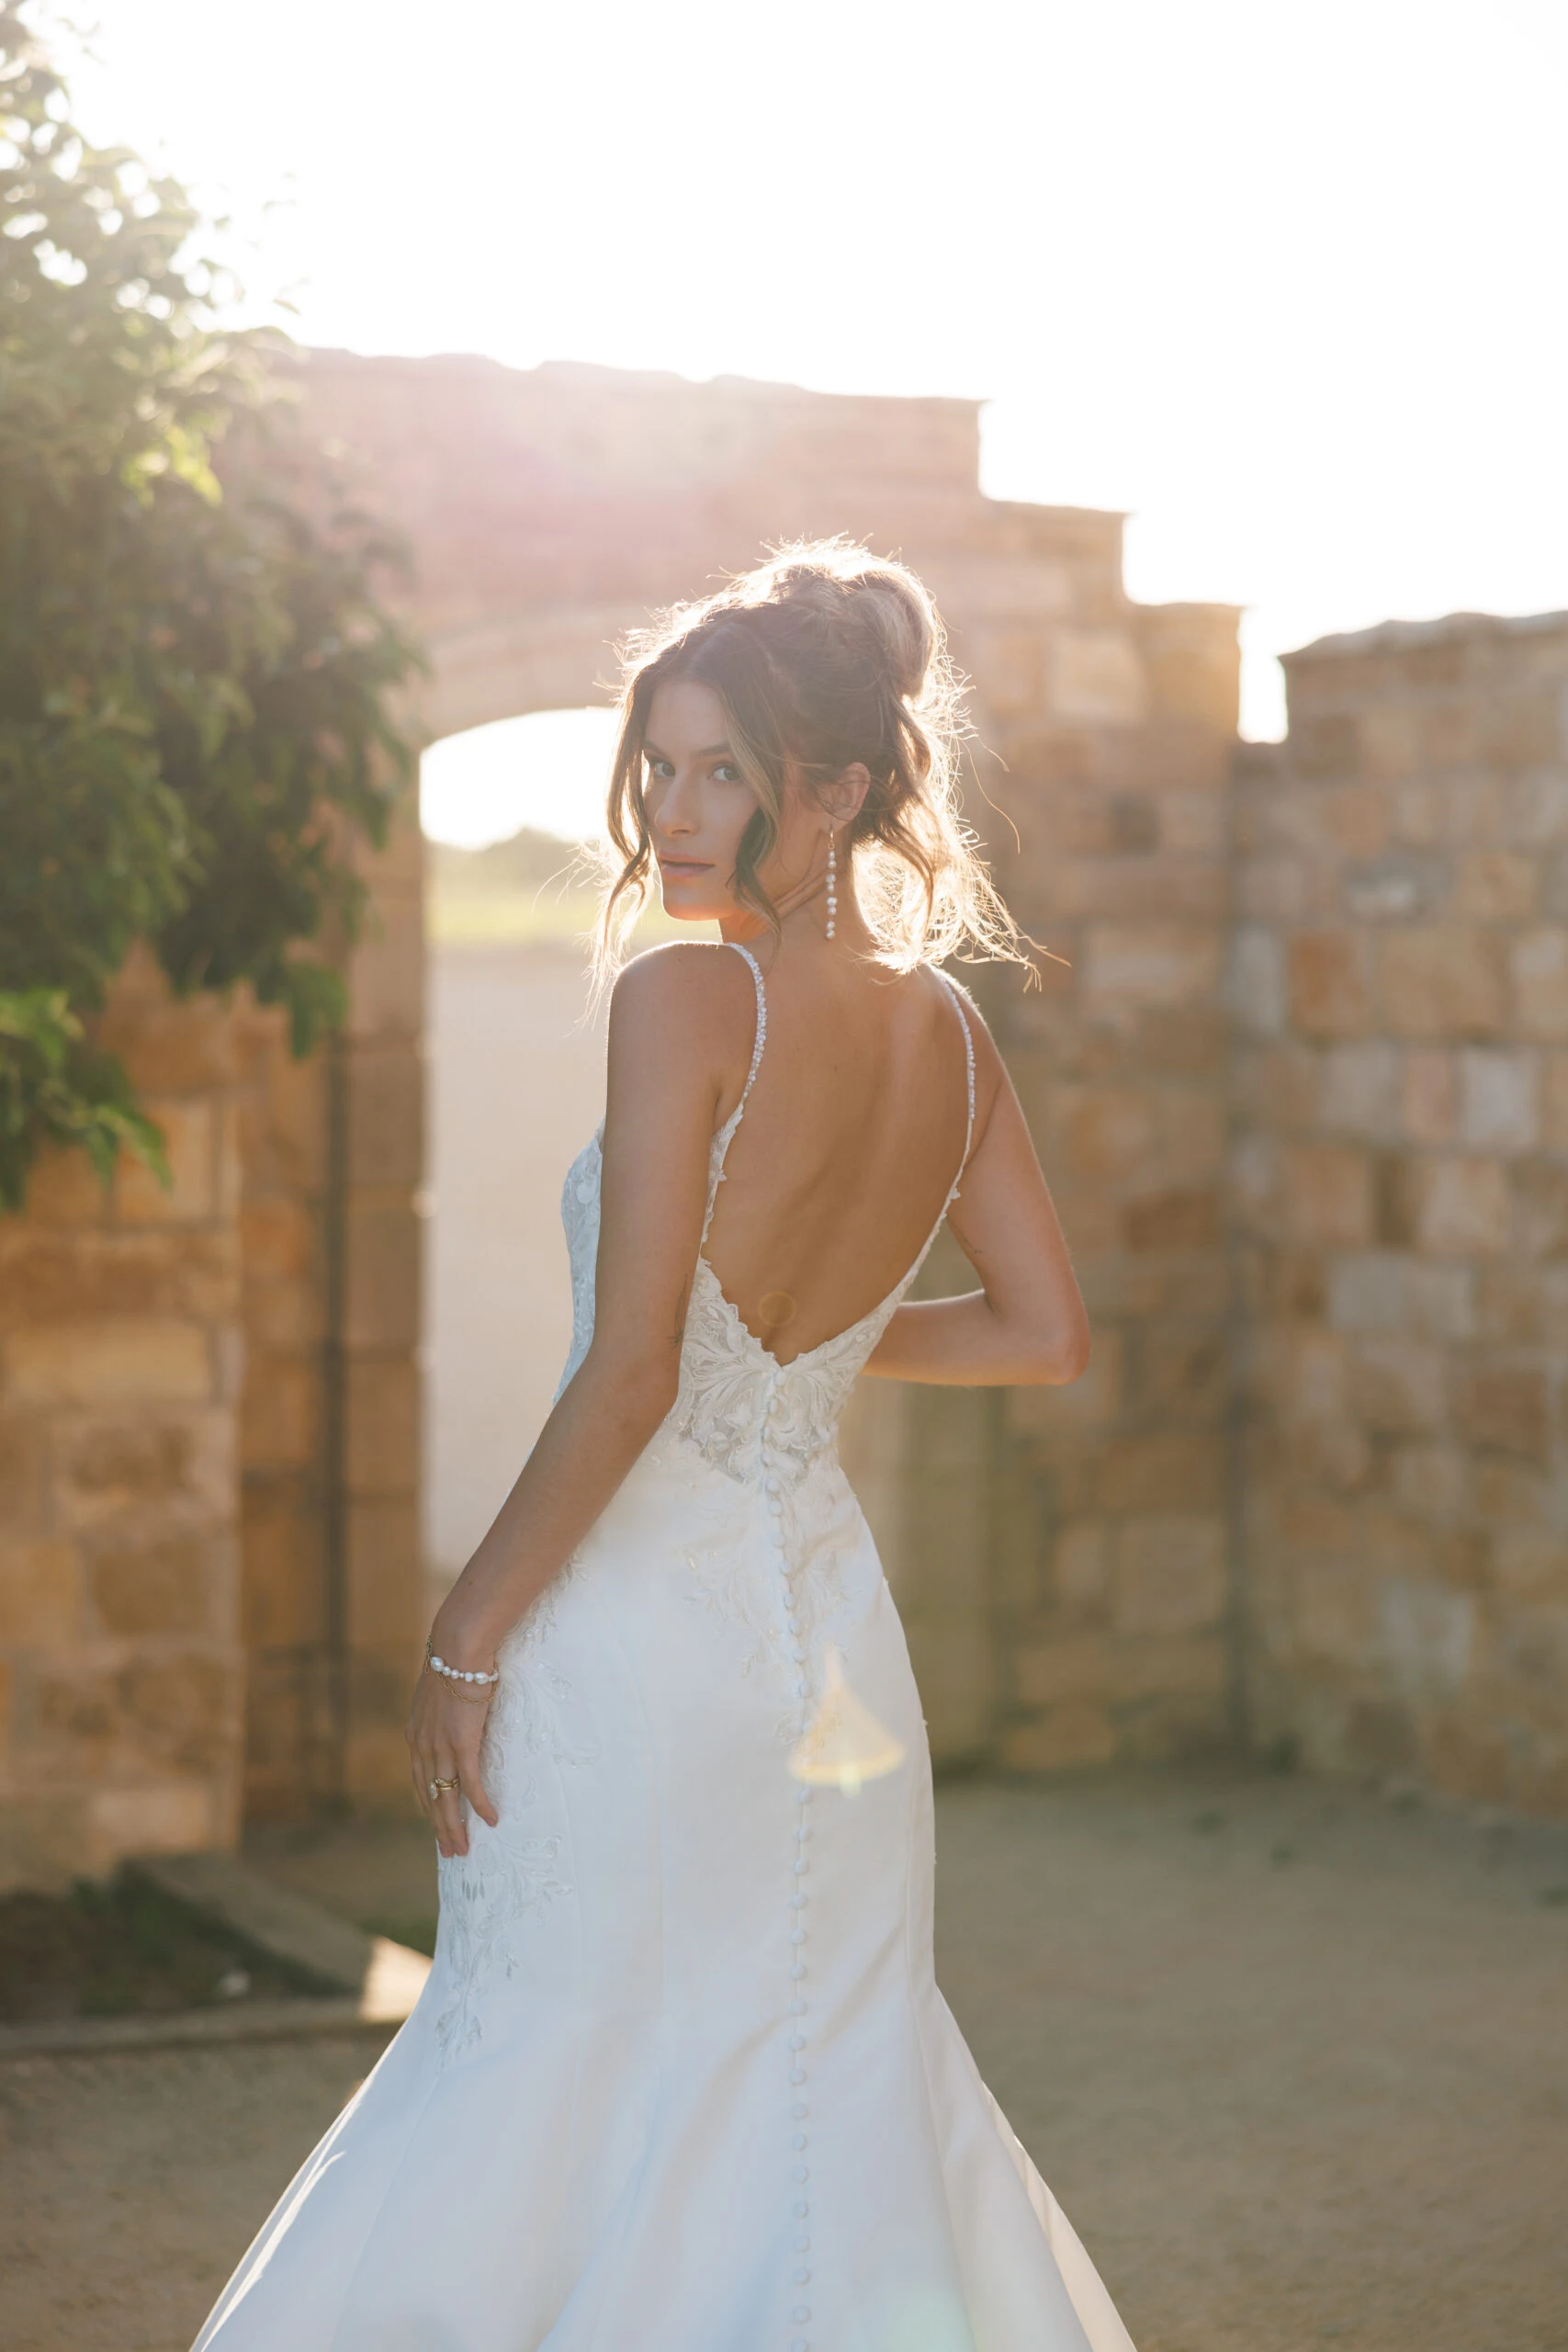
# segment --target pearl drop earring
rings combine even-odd
[[[835,936],[837,902],[836,890],[836,860],[834,833],[830,829],[829,838],[826,937],[831,939]]]

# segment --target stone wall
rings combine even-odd
[[[979,734],[996,752],[975,775],[967,810],[1035,932],[1073,964],[1033,1000],[987,979],[983,995],[1020,1076],[1104,1327],[1095,1374],[1070,1399],[866,1392],[849,1442],[905,1617],[935,1751],[947,1758],[1001,1752],[1021,1764],[1170,1750],[1220,1736],[1226,1720],[1217,1338],[1224,1322],[1217,1198],[1223,1136],[1224,805],[1235,719],[1235,613],[1225,606],[1136,606],[1123,589],[1120,516],[991,501],[978,492],[978,405],[970,401],[840,397],[728,378],[705,383],[569,365],[516,372],[479,359],[382,360],[312,353],[302,387],[314,428],[342,448],[382,512],[418,552],[409,611],[432,650],[420,718],[431,736],[528,710],[600,699],[615,636],[664,600],[695,595],[783,537],[848,532],[902,553],[931,584],[973,688]],[[956,1272],[938,1252],[928,1280]]]
[[[1236,615],[1223,606],[1137,606],[1122,589],[1119,517],[983,499],[975,403],[829,399],[788,387],[316,355],[304,383],[314,428],[341,444],[419,561],[405,609],[433,654],[415,724],[433,734],[595,696],[615,632],[785,534],[848,531],[900,549],[931,582],[972,685],[980,741],[966,804],[1020,920],[1050,953],[1038,990],[994,968],[976,975],[1056,1194],[1096,1326],[1094,1363],[1073,1390],[946,1394],[866,1384],[849,1444],[905,1615],[936,1753],[1038,1769],[1176,1753],[1247,1736],[1314,1763],[1568,1809],[1568,618],[1390,628],[1293,657],[1289,743],[1235,757]],[[293,1065],[274,1019],[246,1005],[173,1004],[139,961],[118,989],[109,1023],[170,1134],[175,1191],[125,1169],[107,1194],[71,1159],[40,1170],[27,1216],[0,1224],[0,1870],[47,1880],[137,1847],[226,1843],[252,1814],[405,1802],[401,1722],[425,1613],[418,1526],[423,976],[419,838],[410,824],[370,872],[376,911],[354,966],[349,1030],[328,1055]],[[966,1279],[944,1242],[927,1287]]]
[[[211,1000],[174,1005],[147,963],[134,958],[115,993],[107,1023],[165,1132],[175,1182],[167,1193],[140,1166],[123,1166],[106,1193],[81,1157],[62,1157],[37,1170],[28,1216],[0,1218],[0,1880],[49,1883],[104,1868],[127,1849],[182,1849],[231,1842],[241,1819],[241,1650],[235,1442],[243,1357],[239,1238],[241,1057],[233,1021]]]
[[[423,1210],[423,951],[421,839],[409,809],[384,855],[363,861],[373,896],[364,940],[350,962],[350,1016],[343,1037],[303,1064],[293,1058],[276,1016],[252,1012],[241,1027],[245,1056],[242,1223],[247,1364],[241,1443],[244,1633],[247,1662],[245,1805],[250,1817],[300,1817],[321,1807],[401,1803],[409,1781],[401,1729],[426,1620],[419,1528],[421,1244]]]
[[[1020,922],[1051,951],[1039,991],[998,973],[982,989],[1055,1193],[1095,1329],[1091,1368],[1070,1390],[1016,1390],[977,1407],[987,1419],[998,1712],[991,1737],[1006,1763],[1041,1769],[1210,1747],[1235,1735],[1234,1594],[1227,1445],[1230,1296],[1223,1208],[1227,1038],[1222,992],[1227,914],[1229,785],[1238,684],[1235,614],[1225,607],[1135,607],[1122,594],[1118,518],[1084,515],[1074,529],[1098,560],[1079,565],[1076,610],[1021,618],[979,673],[981,736],[1005,763],[1005,779],[984,778],[1019,829],[989,828],[998,877]]]
[[[1568,615],[1512,623],[1469,616],[1325,640],[1289,660],[1290,740],[1279,752],[1246,753],[1238,788],[1237,932],[1235,944],[1236,1198],[1247,1419],[1243,1450],[1247,1691],[1253,1735],[1320,1768],[1418,1781],[1472,1797],[1568,1811]]]

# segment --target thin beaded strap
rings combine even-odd
[[[756,998],[756,1023],[753,1049],[742,1094],[729,1123],[731,1132],[739,1124],[760,1067],[766,1040],[767,1023],[767,1004],[762,973],[757,961],[749,949],[738,942],[726,942],[744,958],[751,972]]]
[[[718,1185],[723,1182],[728,1148],[739,1127],[762,1057],[767,1030],[767,1003],[761,970],[751,952],[738,942],[724,942],[742,956],[751,971],[756,999],[756,1022],[753,1047],[744,1088],[733,1114],[713,1138],[716,1163],[711,1167],[707,1201],[699,1250],[705,1246],[716,1204]]]
[[[962,992],[945,973],[939,973],[951,994],[963,1028],[966,1057],[967,1113],[966,1134],[964,1159],[960,1170],[966,1165],[973,1136],[976,1111],[976,1064],[973,1035]]]

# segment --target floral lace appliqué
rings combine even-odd
[[[444,2065],[459,2051],[476,2044],[483,2034],[478,2007],[484,1984],[498,1969],[508,1978],[519,1963],[513,1938],[525,1919],[542,1915],[555,1897],[572,1893],[570,1883],[555,1874],[562,1839],[558,1836],[510,1842],[502,1831],[488,1832],[475,1824],[469,1855],[441,1858],[438,1862],[442,1939],[453,1986],[434,2029]]]

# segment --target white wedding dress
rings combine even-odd
[[[932,1977],[932,1806],[923,1722],[899,1622],[866,1524],[836,1457],[835,1430],[854,1380],[918,1270],[853,1327],[782,1366],[743,1325],[698,1257],[674,1408],[560,1578],[504,1644],[486,1746],[498,1828],[469,1816],[469,1855],[440,1861],[441,1923],[433,1973],[414,2013],[284,2196],[215,2307],[196,2352],[1132,2352],[1130,2340],[1081,2246],[987,2091]],[[906,1761],[848,1794],[792,1778],[789,1758],[820,1699],[832,1649],[852,1692],[904,1747]],[[597,1136],[570,1170],[563,1197],[575,1303],[570,1380],[592,1337],[601,1160]],[[745,1095],[712,1147],[708,1216],[765,1047],[762,975],[748,954],[757,989],[757,1038]],[[974,1045],[965,1030],[973,1130]]]

